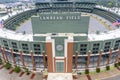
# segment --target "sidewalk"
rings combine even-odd
[[[30,75],[26,75],[26,73],[22,71],[20,73],[16,73],[14,72],[10,73],[10,71],[13,69],[8,70],[3,67],[1,66],[3,65],[0,65],[1,69],[0,67],[0,80],[43,80],[43,75],[39,73],[31,73]],[[78,73],[78,79],[73,79],[76,80],[120,80],[120,70],[116,68],[113,69],[109,71],[106,71],[98,73],[93,73],[89,74],[89,79],[88,76],[84,74],[80,75]],[[22,76],[19,75],[23,74],[22,75]],[[54,80],[53,78],[52,80]]]
[[[73,80],[72,73],[48,73],[48,76],[47,80]]]
[[[78,75],[78,79],[77,80],[120,80],[120,70],[118,70],[117,68],[115,68],[109,71],[100,72],[100,73],[93,73],[88,75],[89,75],[91,79],[88,79],[87,76],[85,74],[82,74],[82,75]],[[115,79],[114,78],[115,78]],[[117,79],[116,78],[117,78]]]
[[[22,76],[20,76],[22,72],[22,70],[20,73],[16,73],[14,72],[10,73],[11,69],[8,70],[3,67],[3,68],[0,69],[0,80],[44,80],[42,78],[42,74],[38,73],[30,73],[30,75],[26,75],[26,73],[23,73]],[[0,67],[2,66],[1,64]],[[35,74],[35,75],[34,76],[34,74]]]

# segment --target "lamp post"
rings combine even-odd
[[[45,51],[42,51],[43,57],[43,59],[44,69],[45,71],[46,66],[46,62],[45,55]]]
[[[116,0],[116,8],[118,5],[118,0]]]
[[[78,60],[78,51],[76,51],[75,54],[75,66],[77,72]]]

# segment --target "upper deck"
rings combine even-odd
[[[64,33],[66,32],[54,32],[58,34],[54,35],[53,36],[54,31],[38,34],[40,33],[33,33],[32,30],[31,19],[27,21],[21,25],[20,25],[18,29],[14,31],[11,31],[7,29],[2,28],[0,29],[1,35],[0,33],[1,38],[5,38],[9,39],[25,41],[33,41],[33,36],[45,36],[43,37],[51,36],[49,37],[56,36],[72,36],[72,37],[76,36],[80,37],[78,36],[88,36],[87,41],[95,41],[111,39],[118,38],[120,37],[118,33],[120,32],[118,28],[114,26],[113,26],[111,22],[105,19],[109,19],[109,17],[103,18],[105,17],[101,17],[97,15],[89,13],[82,13],[82,15],[87,16],[91,17],[90,18],[89,26],[88,30],[88,34],[80,32],[79,31],[79,29],[77,29],[77,32],[79,33],[72,32]],[[93,7],[94,9],[95,5],[94,3],[83,3],[76,2],[74,3],[74,7],[73,6],[73,2],[67,2],[69,3],[63,2],[65,3],[61,2],[61,3],[54,2],[52,5],[52,7],[54,7],[53,4],[59,7],[63,7],[64,5],[64,7],[68,6],[70,8],[71,5],[69,4],[72,4],[72,8],[78,8],[76,7],[79,6],[81,7],[83,4],[85,4],[84,8],[86,8],[87,5],[92,5],[92,9]],[[15,13],[9,14],[11,16],[8,16],[8,15],[1,18],[1,21],[3,18],[7,23],[4,26],[9,27],[10,25],[8,26],[7,24],[8,22],[9,21],[10,23],[10,20],[7,19],[13,16],[18,15],[23,12],[14,12]],[[37,6],[37,7],[42,9],[43,6],[45,10],[48,5],[50,6],[48,7],[51,7],[51,3],[40,3],[35,5]],[[117,16],[115,18],[114,15],[111,21],[115,20]],[[68,30],[70,28],[63,28],[64,30]],[[13,22],[12,21],[11,24],[16,21],[14,21],[15,18],[12,18],[13,19]],[[26,34],[23,34],[23,31],[26,31]],[[25,17],[24,16],[24,14],[21,14],[23,15],[19,17]],[[26,14],[30,13],[28,9],[27,11],[29,12]],[[55,28],[51,28],[52,31]],[[103,14],[107,15],[108,14],[102,13]],[[17,17],[18,20],[20,18],[18,17]],[[98,31],[98,35],[97,33]],[[89,6],[88,7],[89,9]],[[26,10],[25,11],[23,13],[25,12]],[[74,20],[73,21],[74,23]],[[8,20],[7,22],[6,19],[7,21]]]

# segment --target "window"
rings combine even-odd
[[[56,18],[58,21],[59,17],[59,16],[57,16]]]
[[[6,51],[5,53],[7,57],[9,62],[12,63],[13,63],[12,56],[12,54],[11,53]]]
[[[51,21],[53,19],[51,15],[50,17]]]
[[[99,43],[95,43],[94,45],[93,43],[92,54],[97,54],[99,50],[99,46],[100,44]]]
[[[49,16],[47,16],[46,19],[49,20]]]
[[[64,62],[56,62],[56,72],[64,72]]]
[[[62,18],[64,17],[60,16],[60,20],[64,19]]]
[[[43,18],[39,17],[40,20],[43,20],[41,19]]]
[[[32,61],[31,56],[24,55],[23,58],[24,56],[24,62],[27,68],[28,67],[32,67],[33,65],[32,66]]]
[[[107,59],[108,61],[109,54],[103,54],[101,57],[101,61],[100,65],[103,66],[107,64]]]
[[[87,44],[80,44],[80,54],[86,54],[87,52]]]
[[[82,57],[78,57],[78,63],[77,68],[80,69],[84,69],[86,67],[87,57],[85,56],[80,56]]]
[[[5,49],[9,50],[8,41],[7,40],[3,40],[3,44],[5,48]]]
[[[75,15],[74,17],[75,21],[77,19],[77,15]],[[78,10],[77,9],[77,11],[78,11]]]
[[[23,53],[29,53],[29,51],[28,44],[22,43],[22,47]]]
[[[44,15],[43,18],[44,21],[46,19]]]
[[[54,21],[56,18],[55,16],[52,17]]]
[[[22,67],[22,63],[21,58],[19,54],[14,54],[15,60],[17,65],[20,66],[21,65]]]
[[[97,67],[98,57],[99,56],[91,56],[90,61],[89,67],[94,68],[92,67]]]
[[[43,62],[43,57],[38,56],[34,56],[35,58],[36,69],[37,68],[44,68],[44,62],[43,64],[44,60]],[[47,64],[46,63],[46,65],[47,65]]]
[[[115,42],[114,49],[115,50],[117,50],[118,49],[120,44],[120,40],[118,40]]]
[[[18,52],[18,50],[17,43],[15,42],[11,42],[12,48],[14,52]]]
[[[40,54],[41,52],[40,44],[33,44],[34,48],[34,53],[36,54]]]
[[[110,48],[111,42],[106,42],[104,46],[104,52],[109,52]]]

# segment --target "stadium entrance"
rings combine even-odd
[[[64,34],[59,33],[59,34],[56,35],[62,35],[58,37],[57,36],[53,36],[47,40],[47,37],[46,40],[46,47],[48,62],[48,72],[53,73],[51,72],[60,73],[71,73],[72,71],[72,61],[73,49],[73,45],[72,38],[68,37]]]
[[[56,70],[54,71],[59,72],[64,72],[64,61],[60,60],[61,61],[57,61],[56,64]]]

